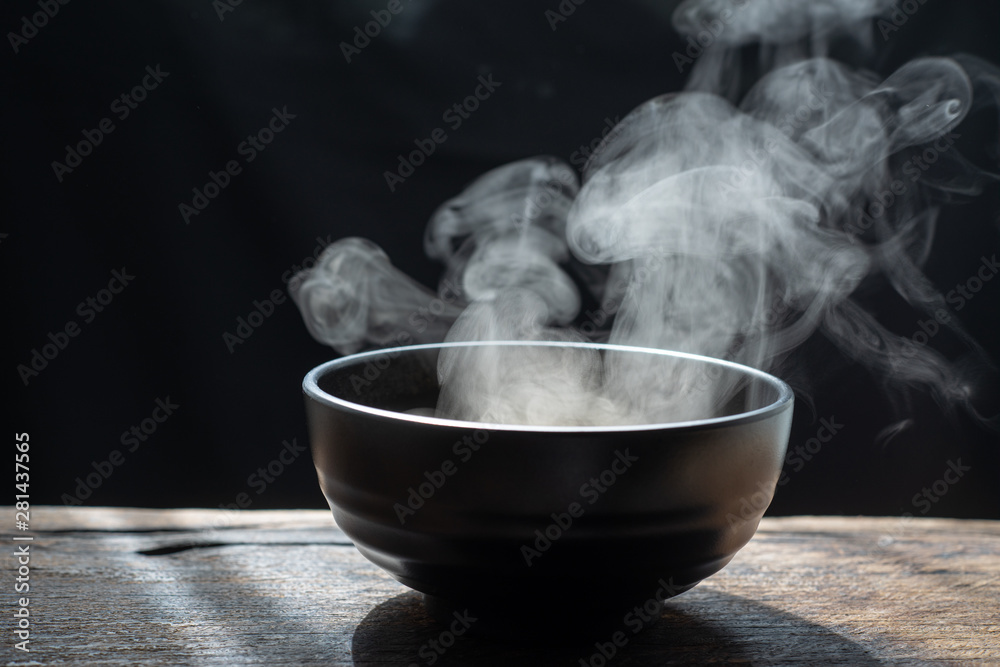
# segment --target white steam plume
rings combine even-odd
[[[899,385],[927,387],[943,405],[965,404],[975,390],[964,366],[886,329],[854,296],[865,279],[879,273],[912,307],[930,316],[948,308],[943,296],[923,274],[939,212],[934,199],[976,193],[980,174],[957,153],[955,129],[980,100],[974,90],[1000,91],[996,70],[973,58],[917,58],[884,79],[824,57],[828,41],[847,37],[868,48],[873,16],[892,5],[884,0],[824,0],[815,2],[687,0],[674,13],[674,26],[686,36],[710,29],[714,41],[694,65],[687,90],[649,100],[627,116],[592,155],[579,182],[573,170],[555,157],[532,158],[501,167],[484,175],[433,214],[425,239],[426,252],[447,267],[442,286],[455,292],[466,308],[447,312],[429,338],[455,340],[583,340],[585,335],[615,343],[693,352],[775,371],[793,349],[819,330],[848,355]],[[605,424],[667,421],[708,416],[738,388],[715,385],[710,393],[691,389],[701,382],[686,365],[651,371],[633,359],[576,349],[462,348],[443,352],[438,366],[442,389],[437,413],[451,418],[517,424]],[[352,239],[307,276],[295,298],[313,335],[344,353],[390,340],[413,310],[434,297],[394,270],[374,245]],[[761,43],[764,75],[740,97],[740,46]],[[581,287],[602,306],[602,316],[581,327]],[[964,342],[971,356],[984,361],[982,350],[952,317],[943,325]],[[933,151],[937,168],[907,173],[917,152]]]
[[[356,353],[366,345],[384,346],[405,343],[440,341],[461,311],[461,307],[437,298],[434,294],[393,267],[387,255],[373,242],[358,238],[344,238],[326,248],[313,268],[299,273],[290,283],[290,292],[302,315],[308,330],[316,340],[330,346],[344,354]],[[422,310],[435,316],[419,318]]]

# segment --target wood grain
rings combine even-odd
[[[6,664],[157,665],[425,665],[438,665],[603,665],[594,643],[609,643],[610,635],[531,645],[461,636],[441,655],[429,647],[445,630],[426,615],[419,597],[363,559],[325,511],[277,511],[155,510],[53,507],[32,509],[31,654],[13,650],[11,620],[4,621]],[[928,519],[795,517],[765,519],[753,541],[720,573],[671,601],[655,623],[628,638],[608,665],[735,664],[1000,664],[1000,522]]]

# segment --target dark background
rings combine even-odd
[[[299,457],[263,488],[249,476],[278,457],[284,441],[307,444],[300,383],[305,371],[335,355],[311,339],[289,299],[231,352],[222,338],[276,289],[286,293],[287,272],[328,242],[350,234],[369,237],[384,248],[397,266],[427,285],[435,285],[442,268],[423,257],[422,228],[435,207],[491,166],[548,153],[567,159],[613,120],[650,97],[683,87],[670,55],[685,45],[668,24],[673,3],[588,1],[552,31],[544,13],[559,3],[413,1],[348,64],[339,47],[388,3],[244,2],[219,15],[219,3],[187,0],[179,3],[68,3],[14,54],[9,42],[4,47],[3,156],[4,212],[0,253],[4,284],[6,395],[2,414],[8,432],[30,432],[32,502],[61,504],[74,495],[86,505],[220,506],[247,492],[254,507],[324,507],[308,453]],[[844,425],[811,459],[788,469],[770,513],[922,514],[912,499],[960,459],[970,470],[926,511],[928,515],[1000,518],[999,438],[960,413],[946,415],[923,393],[892,403],[880,378],[849,361],[818,335],[796,355],[804,371],[788,379],[802,388],[790,448],[817,434],[819,417]],[[929,1],[885,40],[876,30],[870,68],[884,75],[913,57],[966,51],[998,63],[997,3]],[[980,197],[945,210],[926,272],[943,292],[970,277],[998,247],[999,191],[992,185]],[[502,87],[391,194],[382,173],[441,123],[443,111],[475,90],[478,75],[490,73]],[[999,279],[986,285],[957,317],[998,360]],[[877,280],[865,286],[864,304],[900,334],[911,335],[920,317]],[[243,170],[187,225],[177,208],[234,158]],[[108,116],[116,128],[59,183],[50,165]],[[246,163],[236,148],[283,107],[296,117],[252,163]],[[81,331],[25,386],[16,370],[72,320]],[[135,452],[123,447],[120,434],[152,415],[156,400],[168,398],[179,406]],[[109,106],[157,66],[170,74],[122,121]],[[99,293],[122,266],[136,278],[90,322],[77,312],[78,304]],[[996,113],[972,121],[961,145],[974,151],[996,144]],[[36,2],[4,3],[3,31],[21,31],[22,17],[39,11]],[[95,465],[111,472],[96,489],[79,489]],[[877,440],[882,429],[905,418],[914,421],[894,438]],[[115,449],[123,453],[118,466],[103,464]]]

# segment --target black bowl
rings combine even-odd
[[[659,601],[686,590],[725,566],[753,535],[779,478],[790,428],[794,395],[785,383],[765,373],[733,363],[667,351],[596,344],[490,342],[411,346],[352,355],[316,367],[304,379],[312,451],[321,486],[337,522],[364,556],[404,584],[426,594],[430,609],[442,615],[465,608],[494,621],[535,627],[566,617],[600,623],[622,619],[630,606]],[[671,423],[578,427],[533,427],[464,422],[404,413],[412,408],[433,408],[438,394],[436,359],[441,348],[458,345],[580,345],[606,354],[645,355],[642,365],[670,369],[689,364],[705,378],[701,388],[730,387],[728,401],[713,414]]]

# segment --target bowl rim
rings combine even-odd
[[[788,384],[773,375],[739,363],[696,354],[653,348],[605,343],[562,341],[457,341],[383,348],[348,355],[320,364],[306,374],[302,383],[303,393],[311,399],[334,408],[397,421],[454,428],[537,433],[602,433],[668,430],[672,432],[723,426],[734,426],[764,419],[780,412],[794,402],[794,393]],[[647,353],[693,360],[730,368],[760,379],[775,388],[778,393],[777,399],[764,407],[732,415],[685,421],[619,425],[573,426],[523,425],[468,421],[408,414],[359,404],[333,395],[321,389],[318,383],[319,378],[332,370],[371,358],[423,350],[438,350],[453,347],[474,347],[487,345],[573,347],[612,351]]]

